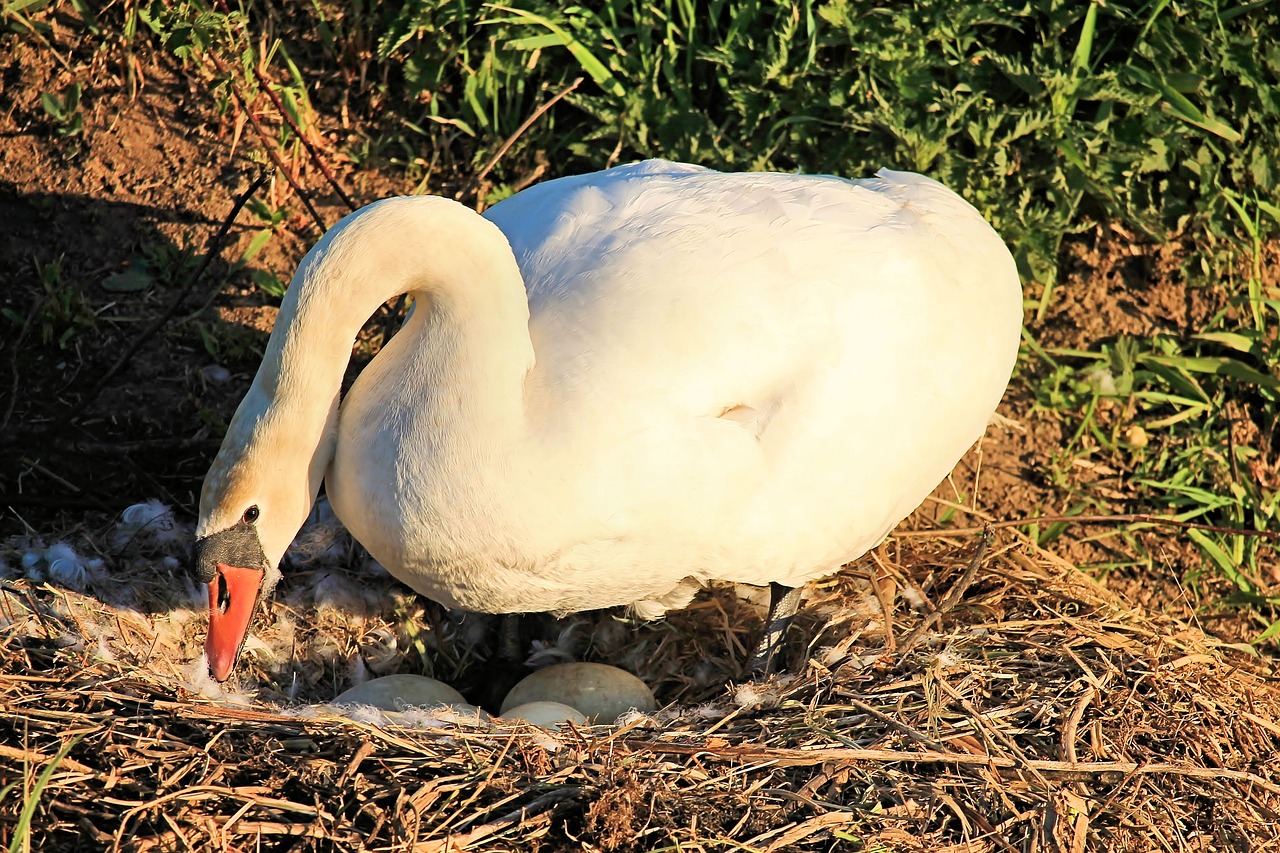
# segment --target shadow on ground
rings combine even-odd
[[[138,500],[157,498],[189,512],[210,455],[216,450],[222,414],[241,396],[267,334],[263,329],[223,319],[205,308],[244,267],[216,257],[196,280],[206,243],[221,223],[182,207],[163,207],[62,193],[24,194],[8,183],[0,183],[0,257],[0,305],[5,344],[0,376],[0,536],[45,528],[63,512],[94,510],[115,513]],[[233,225],[228,243],[253,228]],[[135,344],[138,350],[117,369],[117,364]],[[175,225],[184,235],[180,242],[169,236]]]

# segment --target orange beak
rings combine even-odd
[[[265,570],[237,567],[218,563],[213,580],[208,585],[210,608],[208,633],[205,648],[210,671],[215,681],[224,682],[230,675],[246,639],[249,624],[260,593],[265,574]]]

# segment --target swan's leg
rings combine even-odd
[[[468,701],[495,715],[499,713],[505,697],[511,688],[531,672],[524,664],[528,646],[523,642],[525,635],[522,614],[502,614],[489,622],[490,634],[488,639],[492,653],[484,666],[475,668],[467,673],[462,683],[456,685]]]
[[[780,651],[786,631],[799,607],[802,587],[789,587],[773,582],[770,586],[770,604],[764,632],[749,665],[748,674],[754,676],[770,675],[774,670],[775,659]]]
[[[501,659],[505,662],[512,665],[523,665],[524,659],[522,637],[522,614],[515,613],[500,615],[498,653]]]

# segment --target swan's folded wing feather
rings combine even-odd
[[[864,181],[771,174],[723,174],[693,167],[651,161],[590,176],[547,182],[493,208],[488,215],[506,232],[527,282],[534,347],[545,387],[554,392],[556,406],[592,394],[634,407],[620,416],[637,417],[646,408],[712,417],[734,406],[767,407],[788,390],[848,359],[890,359],[903,344],[902,330],[915,327],[926,337],[932,325],[955,325],[955,311],[972,308],[999,277],[1018,280],[1000,239],[966,202],[926,177],[886,171]],[[894,370],[867,371],[867,380],[882,384]],[[953,305],[929,306],[958,288]],[[625,395],[602,390],[619,382],[629,389]]]

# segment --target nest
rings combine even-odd
[[[423,604],[387,580],[357,619],[340,622],[331,603],[299,600],[295,591],[318,586],[315,570],[295,572],[274,603],[274,625],[294,651],[252,653],[245,668],[256,697],[249,704],[209,692],[192,672],[203,627],[191,589],[163,604],[155,590],[182,588],[176,575],[125,607],[91,584],[84,595],[21,577],[2,582],[0,694],[0,841],[12,849],[67,850],[654,850],[1154,851],[1274,849],[1280,837],[1280,687],[1242,653],[1220,648],[1197,629],[1130,608],[1070,566],[1013,535],[1004,533],[977,561],[974,539],[897,538],[812,591],[791,636],[790,676],[757,683],[739,680],[737,667],[759,627],[759,612],[729,590],[717,590],[658,624],[623,624],[616,612],[549,624],[539,655],[573,655],[624,665],[653,686],[664,709],[607,726],[546,732],[523,725],[382,727],[306,710],[367,669],[426,670],[461,678],[485,671],[484,653],[468,653],[474,626]],[[144,580],[141,563],[112,586]]]

